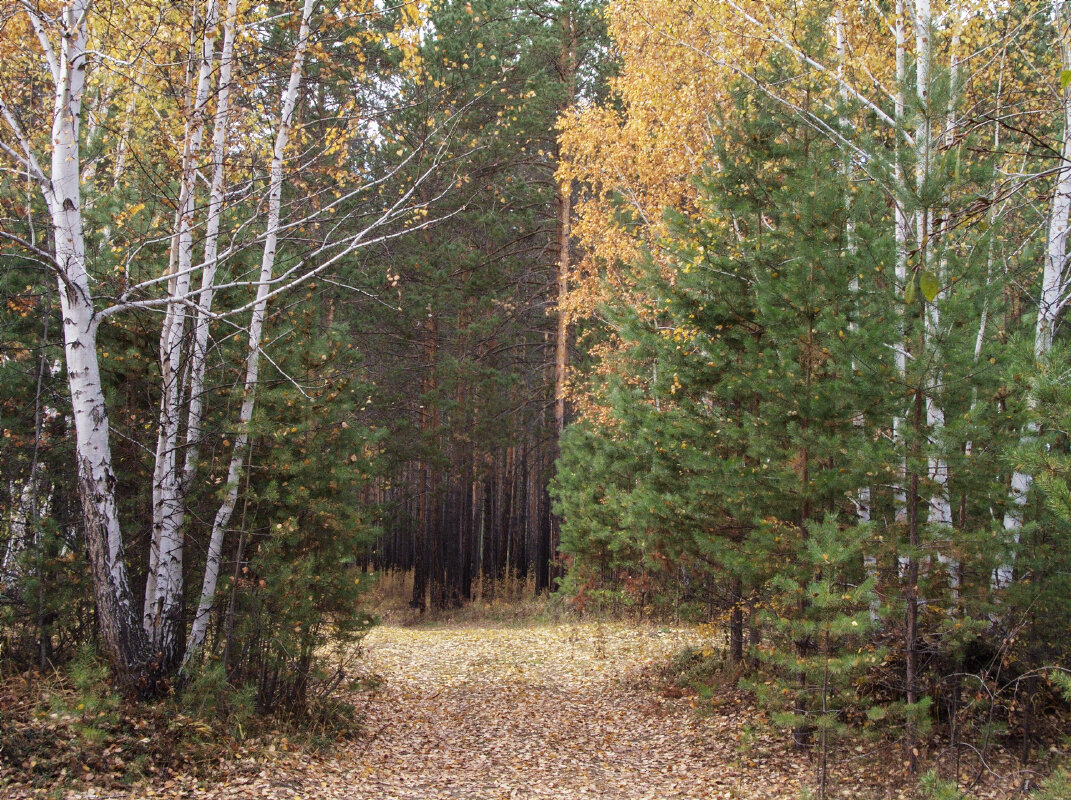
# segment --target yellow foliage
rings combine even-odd
[[[646,252],[668,273],[660,244],[666,240],[665,209],[699,219],[694,178],[707,168],[716,169],[712,149],[733,112],[729,92],[734,82],[744,82],[797,110],[819,93],[831,104],[844,98],[854,101],[857,129],[875,130],[892,147],[897,100],[896,25],[903,30],[905,59],[914,58],[915,37],[910,18],[895,19],[895,8],[835,1],[820,34],[829,38],[821,51],[803,52],[800,5],[782,0],[613,0],[606,11],[608,28],[621,62],[620,74],[611,82],[613,102],[571,110],[559,122],[562,159],[557,179],[578,184],[582,191],[573,232],[586,256],[573,275],[565,310],[572,319],[590,318],[601,304],[644,306],[626,269]],[[934,52],[964,80],[962,107],[987,107],[997,85],[1027,114],[1046,107],[1052,115],[1054,93],[1044,86],[1015,85],[1013,76],[1059,75],[1061,66],[1055,49],[1047,65],[1028,64],[1026,51],[993,23],[989,8],[977,0],[935,0],[933,18],[942,20]],[[799,79],[766,87],[758,70],[775,53],[800,66]],[[602,420],[607,416],[583,387],[572,386],[572,399],[580,414]],[[1013,36],[1028,41],[1046,21],[1045,13],[1037,13]],[[598,372],[614,373],[617,358],[612,345],[600,348]]]

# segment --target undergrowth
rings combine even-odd
[[[369,610],[387,624],[399,625],[504,626],[543,625],[587,621],[620,621],[677,624],[686,620],[679,614],[650,606],[639,607],[620,603],[594,603],[590,597],[576,596],[567,587],[557,592],[536,592],[535,578],[508,574],[495,579],[479,577],[473,581],[470,599],[456,606],[440,609],[430,606],[422,612],[412,606],[413,572],[392,571],[380,574],[369,596]]]
[[[992,718],[1006,712],[1007,700],[994,690],[987,703],[964,704],[955,718],[955,731],[946,713],[939,713],[926,739],[918,744],[924,773],[917,780],[917,792],[906,794],[925,800],[971,800],[991,796],[993,783],[1015,787],[1016,795],[1035,800],[1069,800],[1071,796],[1071,759],[1067,756],[1071,718],[1065,707],[1050,709],[1045,736],[1038,743],[1038,758],[1028,767],[1021,763],[1018,738],[1007,724]],[[660,689],[664,697],[690,696],[692,706],[700,716],[738,712],[745,707],[757,712],[756,697],[751,688],[767,674],[753,666],[730,663],[726,647],[713,644],[685,647],[666,662],[660,674]],[[843,719],[851,723],[840,758],[846,768],[863,753],[883,764],[887,781],[902,788],[915,785],[916,779],[904,769],[897,726],[871,727],[866,721],[865,707],[843,709]],[[1047,670],[1050,695],[1062,695],[1071,704],[1071,675],[1059,669]],[[903,667],[896,659],[891,659],[858,684],[869,689],[888,684],[894,676],[887,674]],[[793,741],[774,725],[748,726],[751,731],[766,730],[766,735],[780,738],[789,748]],[[958,741],[954,735],[975,734],[974,741]]]
[[[403,625],[497,625],[551,624],[581,618],[581,614],[568,599],[552,594],[536,593],[534,579],[510,575],[494,580],[480,578],[473,582],[471,599],[458,606],[441,609],[429,607],[423,612],[411,606],[413,579],[412,572],[386,572],[379,576],[369,596],[369,605],[372,612],[388,624]]]
[[[182,692],[154,703],[135,703],[121,696],[110,684],[107,664],[89,647],[84,647],[64,669],[46,673],[28,671],[0,681],[0,796],[6,787],[30,786],[50,796],[62,797],[67,788],[85,782],[99,789],[127,787],[148,781],[155,782],[182,774],[211,776],[222,762],[252,755],[281,741],[288,747],[323,748],[358,734],[363,717],[354,706],[328,692],[313,697],[301,717],[282,718],[257,712],[255,686],[229,684],[221,664],[211,665],[190,679]]]

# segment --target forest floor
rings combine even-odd
[[[0,781],[0,794],[7,797],[122,798],[198,798],[405,800],[537,798],[736,798],[793,799],[814,782],[814,762],[786,745],[785,737],[770,729],[744,694],[728,687],[705,701],[666,681],[664,664],[685,645],[703,646],[694,629],[613,623],[483,627],[468,625],[378,627],[364,640],[360,668],[365,674],[346,695],[360,717],[359,734],[317,749],[281,737],[238,748],[217,764],[189,773],[174,773],[127,787],[95,785],[92,774],[83,775],[79,788],[40,790]],[[828,796],[875,799],[913,796],[910,784],[896,782],[895,748],[874,744],[841,747]],[[971,797],[1008,797],[1015,781],[978,787]]]

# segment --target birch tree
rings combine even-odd
[[[1031,178],[1020,176],[984,189],[987,200],[970,204],[976,187],[954,179],[949,160],[969,157],[963,143],[1000,119],[1000,103],[979,89],[970,116],[958,112],[960,78],[973,72],[984,75],[1022,32],[1014,20],[1004,33],[960,44],[960,27],[984,28],[989,11],[968,3],[932,3],[922,0],[860,6],[836,3],[818,37],[807,39],[798,7],[780,2],[731,0],[678,4],[622,0],[611,24],[629,55],[619,85],[624,115],[597,108],[578,116],[565,132],[573,174],[592,183],[591,199],[582,203],[576,229],[585,245],[603,262],[591,268],[591,282],[611,291],[610,305],[638,304],[628,287],[615,283],[615,260],[637,261],[620,239],[639,249],[647,245],[659,259],[659,201],[690,214],[689,197],[674,174],[636,174],[625,150],[630,143],[650,165],[670,163],[670,157],[643,142],[659,125],[650,123],[636,135],[631,126],[650,117],[675,120],[679,108],[693,102],[688,119],[717,141],[722,123],[712,108],[722,103],[716,88],[692,98],[693,87],[719,75],[723,82],[741,81],[835,143],[863,181],[883,189],[891,210],[886,223],[896,246],[889,298],[901,319],[901,333],[885,343],[895,354],[900,409],[873,429],[875,436],[891,436],[900,453],[877,510],[896,541],[900,593],[904,599],[905,693],[909,706],[920,700],[918,644],[925,622],[920,611],[937,591],[922,588],[933,569],[933,553],[948,572],[948,598],[957,601],[960,590],[959,552],[970,531],[957,529],[950,496],[960,462],[951,462],[960,444],[949,430],[946,404],[957,402],[957,385],[972,385],[974,368],[966,368],[964,330],[971,329],[972,355],[983,350],[988,305],[972,310],[953,289],[976,281],[968,270],[990,265],[957,257],[957,252],[986,241],[972,223],[986,217],[997,198],[1021,190]],[[676,123],[682,135],[665,146],[675,156],[707,157],[711,171],[724,170],[691,132],[688,122]],[[759,68],[771,52],[802,67],[809,79],[768,81]],[[874,518],[872,501],[861,492],[852,496],[858,518]],[[845,109],[834,125],[828,112],[836,103]],[[813,103],[813,77],[823,102]],[[633,90],[647,81],[647,98]],[[868,555],[868,570],[876,572],[876,562]],[[645,62],[657,58],[664,68]]]
[[[238,147],[247,149],[268,138],[271,152],[263,194],[256,194],[257,181],[227,186],[236,47],[256,46],[257,31],[276,23],[251,11],[244,37],[238,35],[238,8],[232,0],[222,10],[215,0],[207,0],[188,22],[192,33],[183,134],[178,141],[178,189],[166,271],[137,280],[137,258],[149,252],[136,247],[124,261],[128,279],[118,296],[98,292],[99,270],[86,246],[86,191],[94,191],[81,158],[83,104],[100,65],[99,81],[114,80],[124,64],[110,57],[90,0],[67,0],[54,15],[29,2],[21,3],[19,16],[33,36],[52,91],[51,134],[47,142],[24,127],[19,107],[0,93],[0,151],[10,167],[31,176],[46,207],[53,235],[50,250],[19,239],[18,245],[49,264],[59,287],[84,523],[103,643],[120,680],[128,689],[147,695],[179,667],[186,630],[183,614],[187,501],[197,475],[205,409],[205,359],[213,325],[247,332],[242,399],[224,497],[210,539],[206,570],[188,655],[201,646],[219,569],[221,541],[233,507],[255,402],[266,313],[272,300],[336,267],[356,251],[434,224],[418,191],[428,177],[439,171],[449,125],[441,126],[389,172],[347,177],[330,196],[285,206],[283,200],[285,181],[299,166],[288,146],[302,98],[307,60],[313,38],[331,33],[316,30],[317,1],[308,0],[281,18],[294,17],[292,48],[281,93],[274,100],[258,74],[243,77],[246,100],[261,108],[259,126],[245,130]],[[125,555],[124,527],[138,522],[121,520],[113,464],[109,407],[101,375],[102,352],[97,338],[102,326],[120,314],[161,313],[159,399],[151,493],[152,535],[143,605],[138,606]],[[235,273],[221,280],[220,264],[235,261],[253,249],[260,251],[260,269],[248,278]],[[380,13],[374,3],[355,3],[341,10],[348,26],[371,21]],[[276,268],[280,244],[297,231],[304,234],[300,248],[289,251],[285,268]],[[203,176],[202,142],[211,124],[210,179]],[[129,156],[127,144],[119,143],[112,179],[118,179]],[[228,202],[232,216],[228,242],[221,247],[220,234]],[[420,151],[423,167],[415,176],[403,170]],[[374,136],[374,129],[348,125],[350,136]],[[412,29],[420,20],[411,10],[401,23]],[[134,106],[124,92],[111,92],[127,109]],[[201,202],[200,183],[208,184],[208,203]],[[220,296],[227,296],[227,307],[213,307]]]
[[[1033,336],[1033,352],[1035,363],[1042,365],[1051,351],[1060,313],[1066,308],[1071,281],[1068,260],[1068,237],[1071,230],[1071,27],[1071,10],[1066,2],[1054,5],[1057,40],[1054,44],[1060,55],[1062,70],[1058,79],[1062,129],[1058,163],[1055,171],[1045,243],[1044,263]],[[1007,586],[1014,579],[1014,549],[1019,543],[1025,508],[1033,481],[1032,476],[1021,468],[1016,468],[1012,475],[1010,487],[1010,503],[1002,521],[1012,549],[1011,558],[996,569],[993,576],[994,589]],[[1030,441],[1037,433],[1036,423],[1028,422],[1023,438],[1023,443]],[[1027,398],[1028,411],[1036,409],[1036,397],[1031,393]]]

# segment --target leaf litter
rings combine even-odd
[[[806,753],[792,750],[742,692],[721,689],[714,704],[664,682],[665,661],[684,647],[706,644],[696,630],[611,623],[515,627],[379,627],[363,642],[362,679],[355,681],[346,698],[362,715],[362,734],[320,750],[298,747],[285,738],[246,747],[236,756],[221,757],[216,773],[184,774],[123,790],[86,786],[64,793],[67,800],[157,798],[224,798],[388,800],[506,800],[513,798],[624,798],[643,800],[742,798],[795,798],[812,782],[814,771]],[[830,797],[903,797],[888,784],[890,772],[879,765],[887,755],[858,747],[836,778]]]

